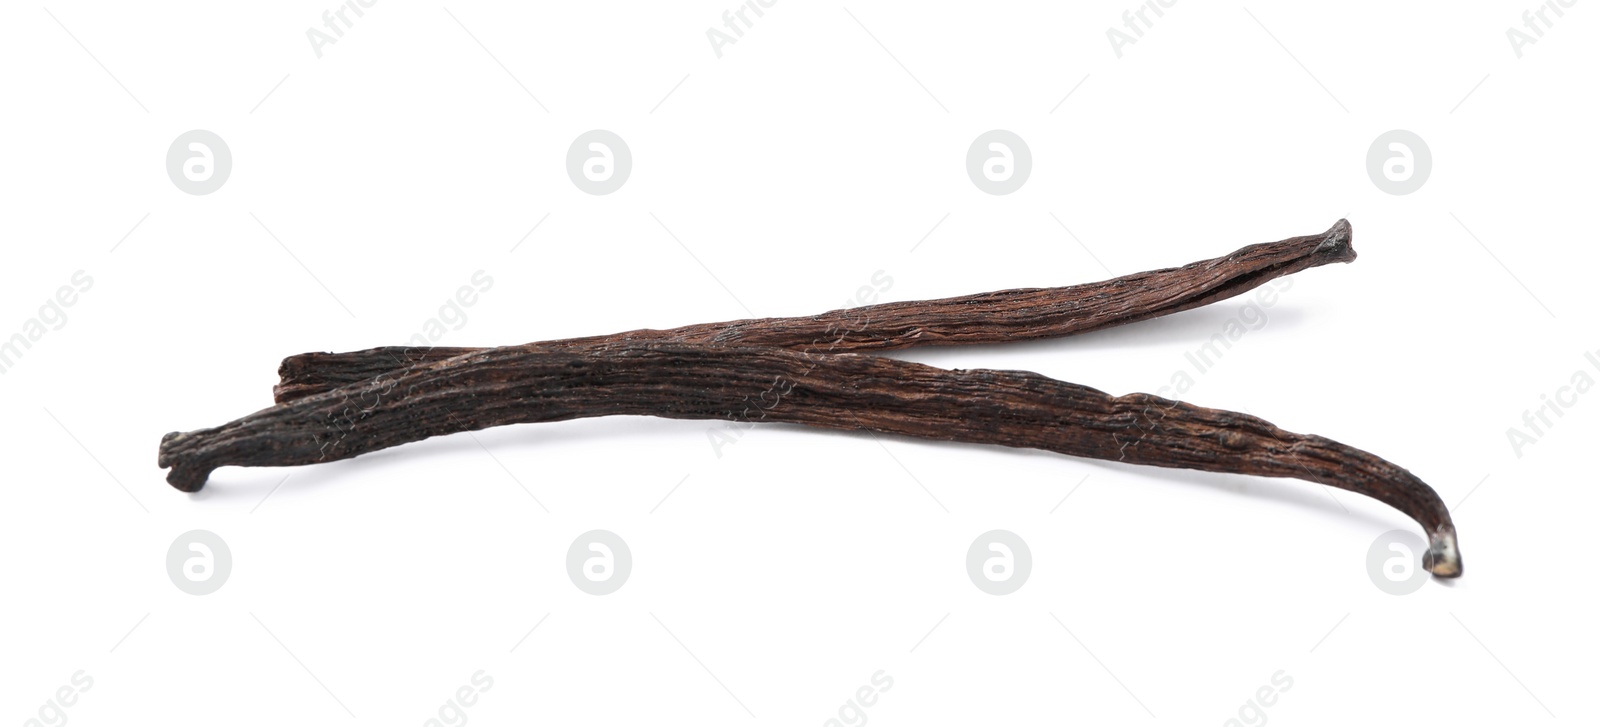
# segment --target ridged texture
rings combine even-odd
[[[820,353],[886,351],[914,346],[995,343],[1070,336],[1187,310],[1238,295],[1273,279],[1315,266],[1355,260],[1349,223],[1341,219],[1326,232],[1244,247],[1230,254],[1173,268],[1138,273],[1105,281],[1066,287],[1009,290],[933,300],[883,303],[801,317],[752,319],[691,325],[667,330],[644,329],[608,335],[538,342],[529,345],[549,349],[596,349],[642,342],[675,342],[708,345],[763,345]],[[449,347],[385,347],[346,353],[304,353],[284,359],[280,366],[274,400],[282,402],[370,379],[383,374],[484,349]]]
[[[1146,465],[1308,480],[1376,498],[1415,519],[1435,540],[1448,534],[1449,563],[1435,557],[1429,568],[1446,577],[1460,573],[1449,514],[1434,490],[1409,472],[1376,456],[1323,437],[1291,433],[1250,415],[1199,407],[1143,393],[1118,396],[1033,373],[979,369],[954,371],[888,358],[850,354],[818,355],[771,347],[636,343],[588,351],[551,351],[529,346],[486,350],[272,407],[216,428],[167,435],[161,443],[159,465],[171,468],[167,481],[182,491],[198,491],[215,467],[300,465],[338,460],[439,435],[503,425],[615,415],[646,415],[670,418],[793,423],[829,429],[862,430],[932,439],[1041,449],[1076,456]]]
[[[1073,287],[1011,290],[938,300],[881,304],[805,317],[742,320],[485,349],[389,347],[341,354],[303,354],[283,360],[275,396],[281,403],[222,426],[164,436],[158,460],[174,488],[197,492],[217,466],[294,466],[338,460],[439,435],[503,425],[617,415],[771,422],[1047,450],[1081,457],[1166,467],[1307,480],[1374,497],[1416,520],[1430,536],[1424,565],[1438,577],[1459,577],[1462,567],[1451,517],[1435,492],[1410,472],[1367,452],[1315,435],[1292,434],[1251,415],[1205,408],[1142,393],[1120,396],[1026,372],[982,370],[956,371],[850,352],[884,351],[919,345],[994,343],[1071,335],[1174,313],[1238,295],[1274,278],[1318,265],[1354,260],[1349,224],[1342,219],[1325,233],[1247,247],[1215,259]]]

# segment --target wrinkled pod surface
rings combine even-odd
[[[1155,318],[1231,298],[1271,280],[1316,266],[1355,260],[1350,223],[1342,218],[1325,232],[1246,246],[1230,254],[1173,268],[1136,273],[1104,281],[1066,287],[1006,290],[934,300],[883,303],[799,317],[752,319],[690,325],[666,330],[645,329],[607,335],[529,343],[544,349],[593,349],[644,342],[672,342],[711,345],[763,345],[816,353],[887,351],[925,345],[987,344],[1069,336]],[[282,361],[274,400],[283,402],[483,349],[392,346],[345,353],[303,353]]]
[[[1463,569],[1450,514],[1434,490],[1407,470],[1374,455],[1321,436],[1291,433],[1251,415],[1201,407],[1142,393],[1118,396],[1025,371],[951,370],[875,356],[809,353],[768,346],[710,346],[676,343],[628,343],[587,350],[546,350],[532,345],[482,350],[277,405],[217,427],[165,435],[158,459],[174,488],[197,492],[217,467],[301,465],[339,460],[436,436],[503,425],[618,415],[788,423],[831,429],[859,430],[924,438],[1040,449],[1075,456],[1153,466],[1308,480],[1376,498],[1415,520],[1429,537],[1424,566],[1437,577],[1458,577]]]

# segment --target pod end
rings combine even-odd
[[[1429,548],[1424,558],[1424,567],[1437,578],[1455,578],[1462,575],[1463,566],[1453,525],[1440,525],[1430,536]]]

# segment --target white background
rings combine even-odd
[[[1260,724],[1250,700],[1280,671],[1293,682],[1263,712],[1273,724],[1593,722],[1595,627],[1587,541],[1598,499],[1587,449],[1600,426],[1600,395],[1581,396],[1517,456],[1506,433],[1589,364],[1594,338],[1595,13],[1580,2],[1517,57],[1505,35],[1531,3],[1347,3],[1315,14],[1291,4],[1175,4],[1118,57],[1106,38],[1130,3],[778,3],[718,59],[705,35],[731,3],[408,4],[383,0],[317,56],[305,36],[332,4],[10,4],[1,14],[5,265],[0,268],[0,337],[17,333],[78,269],[94,279],[67,316],[0,377],[6,469],[0,515],[6,594],[0,637],[0,721],[25,724],[80,672],[94,681],[64,711],[72,724],[424,724],[480,671],[494,681],[464,713],[476,723],[824,724],[881,670],[894,681],[864,713],[870,723]],[[161,434],[219,424],[267,405],[282,355],[403,343],[480,269],[495,281],[443,345],[484,345],[838,308],[881,269],[894,281],[882,301],[1078,283],[1220,255],[1245,244],[1322,231],[1341,216],[1353,222],[1359,261],[1307,271],[1183,398],[1340,439],[1405,465],[1439,490],[1460,530],[1466,577],[1392,597],[1368,579],[1366,550],[1384,532],[1417,526],[1374,500],[1305,483],[1122,466],[1033,452],[761,426],[716,455],[705,423],[636,418],[501,428],[309,468],[219,470],[198,497],[169,489],[154,461]],[[1157,390],[1247,301],[1241,300],[1071,340],[903,353],[936,366],[1028,369],[1117,393]],[[1034,553],[1031,579],[1009,597],[980,593],[963,570],[972,539],[997,527],[1020,534]],[[635,557],[631,578],[612,596],[580,593],[563,567],[572,539],[597,527],[623,536]],[[630,145],[635,169],[616,194],[585,195],[563,169],[567,145],[588,129],[611,129]],[[1014,131],[1032,148],[1033,174],[1014,195],[983,194],[963,169],[968,144],[990,128]],[[218,133],[234,155],[230,179],[209,196],[183,194],[165,175],[166,148],[190,128]],[[181,593],[164,571],[167,547],[192,528],[216,532],[232,550],[232,576],[209,596]],[[1367,147],[1391,128],[1420,134],[1434,157],[1431,178],[1413,195],[1387,195],[1366,174]]]

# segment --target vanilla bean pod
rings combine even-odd
[[[1117,396],[1025,371],[949,370],[881,357],[847,354],[818,355],[771,347],[636,343],[579,351],[546,350],[531,345],[489,349],[277,405],[215,428],[165,435],[160,446],[159,465],[171,468],[166,479],[179,490],[199,491],[212,471],[221,466],[282,466],[334,461],[435,436],[502,425],[616,415],[793,423],[829,429],[860,430],[933,439],[1042,449],[1075,456],[1155,466],[1308,480],[1373,497],[1415,519],[1430,538],[1424,565],[1438,577],[1456,577],[1462,572],[1455,531],[1447,509],[1433,489],[1408,471],[1371,454],[1320,436],[1290,433],[1254,416],[1200,407],[1142,393]]]
[[[1341,218],[1326,232],[1247,246],[1222,257],[1070,287],[1007,290],[935,300],[884,303],[802,317],[754,319],[692,325],[666,330],[645,330],[528,344],[547,349],[594,350],[616,345],[653,341],[717,345],[760,345],[823,353],[883,351],[922,345],[995,343],[1067,336],[1168,315],[1235,296],[1275,278],[1316,266],[1355,259],[1349,223]],[[304,353],[284,359],[274,397],[279,403],[482,349],[396,346],[345,353]]]

